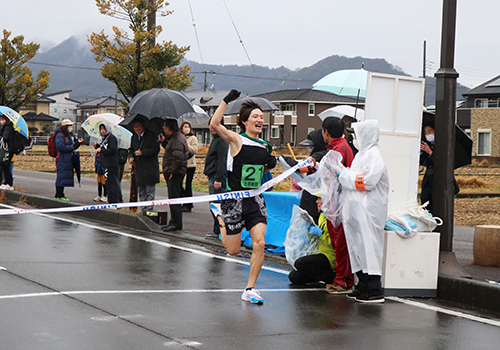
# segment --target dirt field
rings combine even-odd
[[[456,225],[472,226],[481,225],[500,225],[500,197],[484,197],[480,198],[455,198],[455,215],[454,220]],[[462,193],[500,193],[500,166],[481,163],[461,168],[454,172]],[[35,146],[33,150],[26,151],[26,155],[21,154],[16,158],[15,168],[27,170],[55,172],[55,160],[48,155],[46,146]],[[197,156],[197,170],[192,187],[197,191],[208,191],[208,179],[203,175],[204,159],[207,150],[205,147]],[[82,176],[95,177],[94,162],[87,146],[81,146]],[[275,187],[275,191],[289,191],[292,179],[288,178]],[[278,165],[272,172],[274,177],[284,170]],[[130,165],[127,165],[125,178],[129,178]],[[282,154],[289,155],[287,150]]]

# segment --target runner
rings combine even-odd
[[[251,101],[244,102],[239,112],[238,125],[244,133],[240,134],[225,128],[221,123],[225,109],[228,103],[238,98],[241,93],[233,89],[229,93],[220,104],[214,115],[210,124],[217,134],[229,144],[227,165],[228,175],[228,186],[230,191],[234,191],[260,187],[264,173],[276,165],[276,158],[270,154],[272,149],[270,144],[258,138],[264,122],[263,113],[257,104]],[[227,251],[231,256],[240,253],[241,241],[241,233],[244,227],[251,233],[253,251],[250,262],[250,271],[247,286],[242,295],[242,300],[254,303],[263,303],[264,299],[254,287],[264,261],[265,237],[267,221],[267,213],[264,198],[262,194],[255,197],[238,199],[223,200],[221,204],[222,218],[226,227],[221,230],[221,239]]]

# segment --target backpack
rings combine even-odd
[[[58,153],[58,152],[55,145],[55,136],[58,134],[63,134],[65,145],[66,143],[66,138],[63,133],[59,132],[55,132],[49,137],[47,146],[49,155],[55,158],[57,157]]]
[[[17,155],[21,153],[25,148],[27,146],[30,144],[30,140],[20,133],[16,131],[13,134],[11,144],[10,152]]]

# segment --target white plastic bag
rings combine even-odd
[[[427,204],[421,205],[416,204],[418,203],[409,203],[399,207],[393,211],[388,215],[388,218],[395,217],[404,216],[408,216],[417,226],[417,231],[422,232],[431,232],[435,230],[437,226],[442,225],[442,220],[437,217],[433,217],[425,208]]]
[[[312,254],[319,244],[319,237],[315,235],[310,235],[309,232],[312,227],[315,227],[314,221],[310,215],[307,212],[296,205],[293,205],[292,216],[289,228],[286,235],[285,244],[284,242],[286,258],[290,265],[295,269],[294,263],[300,257]]]
[[[336,227],[340,224],[342,219],[341,214],[342,210],[343,196],[337,174],[341,173],[345,168],[342,164],[342,156],[338,151],[331,150],[322,158],[317,170],[314,174],[309,175],[303,180],[299,182],[300,186],[311,194],[320,196],[322,200],[322,210],[326,218]]]

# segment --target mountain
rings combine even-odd
[[[393,65],[381,58],[375,59],[359,57],[348,58],[344,56],[332,55],[308,67],[292,70],[285,67],[273,68],[258,66],[250,66],[201,64],[193,61],[184,60],[183,64],[189,64],[192,68],[191,72],[195,79],[192,87],[187,91],[202,90],[206,84],[206,89],[225,90],[236,88],[247,94],[251,95],[284,89],[310,88],[312,84],[324,76],[334,71],[342,69],[358,69],[362,67],[369,71],[389,74],[408,75],[400,67]],[[49,91],[72,90],[70,97],[76,100],[83,101],[107,95],[115,95],[117,91],[114,85],[102,77],[99,68],[103,65],[95,62],[94,54],[89,51],[91,47],[88,42],[73,36],[46,52],[38,53],[29,65],[35,75],[39,70],[44,69],[50,72],[50,83]],[[426,88],[425,105],[434,104],[436,83],[434,77],[426,77]],[[457,99],[462,99],[461,95],[470,88],[457,84]]]

